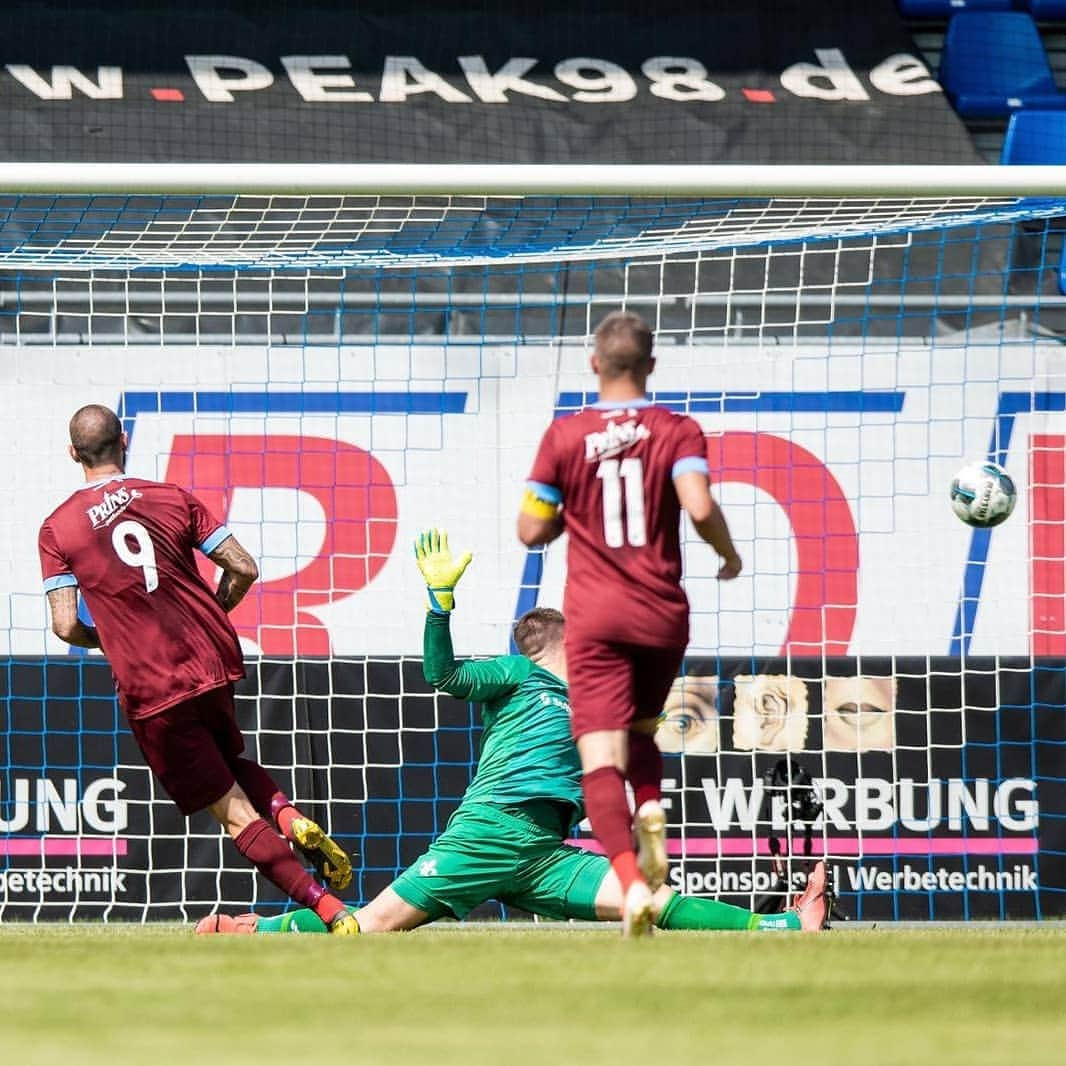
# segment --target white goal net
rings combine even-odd
[[[595,398],[586,359],[595,322],[619,306],[641,312],[657,331],[653,398],[704,425],[713,480],[746,564],[741,579],[719,587],[713,553],[689,534],[684,552],[694,631],[688,659],[662,718],[675,887],[768,907],[810,856],[828,856],[845,911],[858,918],[1028,917],[1063,914],[1066,795],[1064,664],[1066,660],[1066,377],[1060,352],[1066,317],[1059,277],[1061,201],[1047,195],[1047,176],[1008,195],[1001,177],[951,191],[870,177],[866,188],[744,186],[625,191],[615,173],[597,189],[552,188],[531,174],[527,196],[497,180],[416,191],[395,180],[379,189],[298,188],[283,174],[275,191],[217,175],[174,176],[172,191],[131,175],[28,181],[0,174],[0,412],[6,426],[0,566],[0,918],[195,918],[214,908],[282,907],[204,816],[184,822],[151,779],[119,716],[102,659],[72,654],[48,631],[35,551],[39,521],[77,485],[63,437],[69,412],[90,401],[117,408],[131,437],[130,472],[188,485],[259,558],[263,579],[233,616],[249,658],[239,711],[261,762],[357,856],[352,898],[365,901],[422,851],[456,806],[478,754],[475,709],[432,694],[421,677],[423,595],[409,546],[418,529],[437,524],[475,553],[452,624],[459,653],[480,656],[506,652],[511,622],[528,606],[561,603],[565,551],[526,552],[512,529],[532,453],[546,424]],[[1016,513],[992,533],[965,527],[949,510],[947,490],[955,470],[974,458],[1002,462],[1019,485]],[[801,803],[807,792],[781,781],[808,774],[820,812]]]

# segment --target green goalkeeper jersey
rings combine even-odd
[[[573,806],[572,825],[583,817],[580,761],[571,735],[567,683],[522,655],[508,655],[480,661],[455,661],[448,615],[427,612],[424,636],[424,675],[432,686],[457,698],[480,703],[484,729],[477,771],[463,797],[463,803],[489,803],[504,807],[545,800],[561,802]]]

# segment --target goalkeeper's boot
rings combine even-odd
[[[665,882],[668,871],[668,862],[665,833],[666,822],[664,812],[660,802],[656,800],[648,800],[641,805],[635,816],[634,824],[637,849],[637,859],[638,867],[649,888],[653,893]]]
[[[644,881],[634,881],[630,886],[624,898],[622,914],[622,936],[627,939],[650,936],[653,932],[654,920],[652,892]]]
[[[200,920],[194,929],[197,935],[218,934],[226,935],[235,934],[252,934],[257,931],[258,921],[258,916],[251,913],[234,916],[218,913],[207,916]]]
[[[352,881],[352,865],[349,856],[336,842],[331,839],[317,823],[308,818],[301,816],[292,820],[291,827],[293,842],[312,864],[321,879],[336,891],[344,890]]]
[[[805,890],[793,897],[791,909],[798,915],[803,932],[817,932],[829,929],[833,898],[833,893],[824,861],[818,860],[808,876]]]
[[[359,935],[361,932],[358,922],[353,912],[344,910],[329,923],[329,934],[343,936]]]

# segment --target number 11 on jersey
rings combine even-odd
[[[628,458],[623,460],[607,459],[600,461],[597,470],[597,477],[603,481],[603,514],[605,539],[607,546],[614,548],[621,547],[625,544],[636,547],[644,546],[647,542],[642,462],[640,458]]]

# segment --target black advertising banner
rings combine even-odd
[[[0,659],[0,920],[187,920],[218,908],[247,910],[254,899],[262,906],[286,902],[268,882],[257,878],[206,812],[185,821],[151,777],[116,705],[109,666],[102,659],[73,657]],[[420,660],[252,661],[237,693],[238,720],[250,745],[246,753],[260,760],[307,813],[326,824],[352,854],[357,870],[349,898],[363,901],[377,893],[441,831],[469,781],[477,751],[478,731],[469,705],[435,697],[423,679]]]
[[[828,855],[846,914],[865,919],[1066,918],[1066,663],[946,659],[814,660],[689,662],[685,704],[671,700],[661,732],[671,824],[672,883],[681,890],[749,905],[774,885],[768,837],[788,838],[790,822],[766,777],[788,747],[813,782],[824,813],[812,829],[812,853]],[[99,660],[18,658],[0,668],[0,919],[193,919],[216,908],[281,907],[285,902],[251,872],[205,814],[186,823],[155,786],[116,711],[107,667]],[[349,898],[367,900],[421,853],[457,804],[476,760],[478,732],[470,706],[429,693],[418,660],[253,661],[238,700],[241,722],[259,759],[354,853],[357,873]],[[791,824],[795,849],[802,854],[802,826]]]
[[[686,683],[695,698],[668,703],[660,745],[685,754],[667,762],[667,790],[674,798],[671,820],[675,836],[672,878],[676,888],[705,895],[762,895],[772,888],[769,836],[792,841],[791,855],[803,859],[805,827],[786,816],[787,793],[775,791],[769,777],[787,752],[810,777],[823,811],[811,834],[811,853],[827,856],[846,914],[864,920],[1061,917],[1066,911],[1066,665],[1061,660],[922,658],[743,661],[689,661]]]
[[[892,1],[725,0],[715,4],[618,2],[584,7],[565,3],[463,4],[240,3],[49,3],[24,0],[5,6],[5,30],[0,51],[0,155],[4,160],[109,161],[696,163],[978,163],[969,137],[919,56]]]

